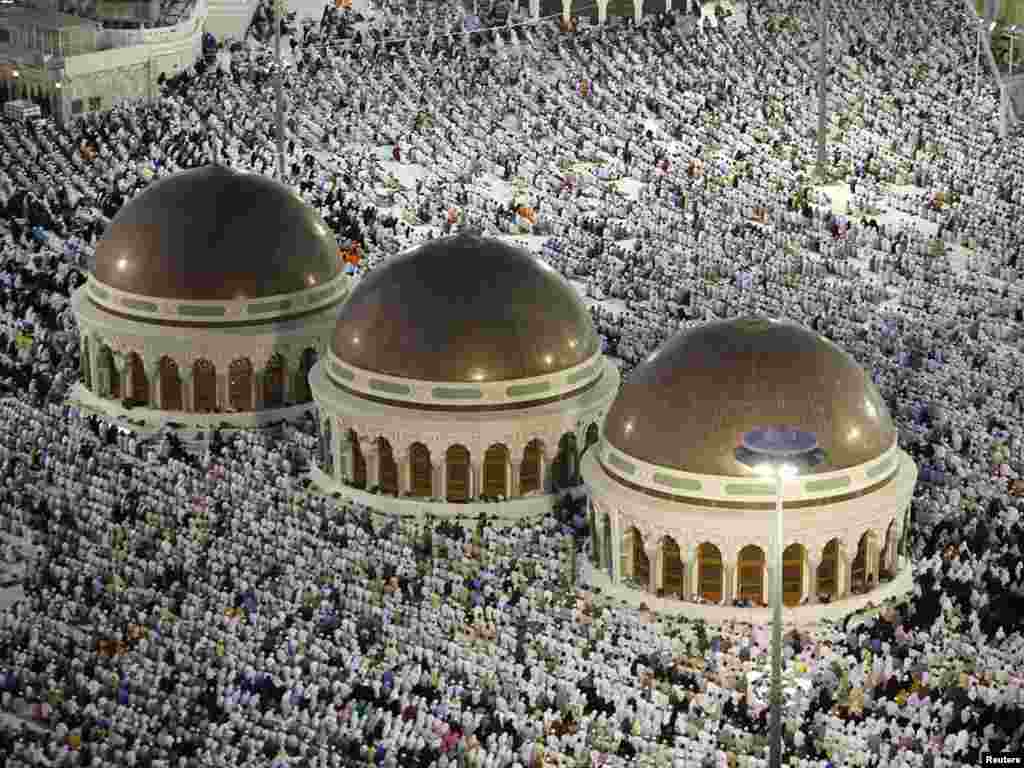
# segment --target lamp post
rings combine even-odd
[[[743,436],[741,445],[735,451],[736,459],[760,475],[775,477],[776,504],[771,547],[772,566],[769,593],[772,610],[770,724],[770,768],[781,768],[782,649],[783,551],[783,527],[784,483],[822,461],[824,457],[814,434],[792,427],[774,426],[751,430]]]

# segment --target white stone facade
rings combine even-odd
[[[406,382],[399,396],[421,392],[423,403],[391,399],[387,387],[374,394],[367,384],[339,377],[333,367],[343,364],[330,354],[310,372],[310,385],[320,413],[322,434],[327,438],[325,470],[338,482],[408,498],[467,502],[481,497],[515,499],[525,495],[544,494],[579,477],[579,455],[597,443],[601,423],[619,388],[620,376],[614,363],[600,356],[590,374],[591,381],[573,391],[545,400],[523,403],[505,402],[498,393],[481,398],[485,405],[444,404],[431,399],[430,391],[469,388],[468,383],[434,383],[424,389],[421,382]],[[505,388],[530,385],[519,382],[502,382]],[[487,404],[493,397],[499,400],[497,406]]]
[[[774,480],[766,484],[761,478],[730,478],[691,476],[700,482],[700,490],[656,491],[636,462],[632,466],[637,476],[625,479],[621,453],[603,441],[582,460],[582,470],[591,498],[592,557],[615,582],[627,577],[651,592],[727,605],[742,597],[758,605],[767,603],[775,512]],[[820,593],[840,600],[854,590],[894,576],[918,470],[912,459],[895,445],[879,459],[822,480],[816,476],[785,481],[783,495],[784,599],[787,605],[816,602]],[[832,494],[822,492],[815,482],[832,484]],[[850,476],[846,483],[833,476],[841,474]]]
[[[230,424],[230,414],[274,409],[311,401],[307,375],[329,344],[335,325],[338,306],[347,293],[348,279],[343,274],[326,286],[285,297],[223,302],[188,302],[132,296],[103,285],[93,277],[72,296],[72,306],[81,332],[82,383],[91,393],[116,401],[130,400],[169,413],[222,413]],[[187,324],[170,320],[187,313],[197,322]]]

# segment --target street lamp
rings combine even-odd
[[[791,427],[774,426],[755,429],[744,434],[741,444],[735,451],[736,459],[760,475],[774,477],[776,494],[774,529],[771,544],[771,560],[773,565],[769,590],[772,615],[770,721],[770,768],[781,768],[782,649],[783,549],[783,490],[785,481],[792,479],[824,460],[824,452],[819,448],[815,434]]]

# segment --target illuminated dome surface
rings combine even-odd
[[[553,269],[518,247],[469,232],[432,240],[378,266],[358,284],[342,307],[333,341],[333,351],[342,362],[367,371],[409,379],[440,382],[488,382],[539,377],[580,365],[599,352],[600,344],[589,313],[574,288]]]
[[[813,331],[793,323],[748,317],[710,323],[678,333],[632,373],[614,402],[605,421],[604,435],[612,446],[633,457],[663,467],[704,475],[749,476],[753,471],[736,460],[736,450],[752,430],[784,426],[813,434],[825,457],[812,471],[817,474],[859,465],[881,456],[897,438],[886,404],[866,373],[849,354]]]
[[[306,290],[334,279],[342,271],[334,236],[319,214],[283,185],[262,175],[238,173],[217,164],[178,172],[151,185],[118,212],[97,246],[93,273],[96,279],[118,290],[157,298],[195,300],[233,300],[275,296]]]

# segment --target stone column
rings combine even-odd
[[[769,600],[772,582],[771,580],[774,569],[769,567],[769,561],[766,557],[762,570],[762,601],[770,605],[770,600]],[[770,558],[773,555],[769,554]]]
[[[348,466],[348,460],[351,456],[343,456],[341,435],[342,429],[340,423],[333,423],[331,433],[333,465],[330,470],[333,477],[338,480],[347,477],[351,477],[351,471]],[[347,471],[348,475],[343,474]]]
[[[506,466],[505,473],[505,495],[506,499],[513,498],[513,494],[518,495],[518,473],[516,468],[514,462],[509,461]]]
[[[643,0],[633,0],[635,17],[635,22],[638,26],[642,20],[643,16]]]
[[[292,357],[286,354],[281,355],[284,370],[283,372],[282,401],[285,406],[291,401],[293,386],[292,379],[296,374],[299,364],[297,360],[293,361]]]
[[[688,567],[686,571],[687,581],[687,598],[691,599],[698,594],[699,588],[699,566],[698,551],[695,546],[689,553],[688,562]]]
[[[531,18],[535,20],[539,18],[540,14],[540,4],[539,0],[530,0],[530,14]]]
[[[194,367],[190,364],[185,364],[180,360],[176,360],[182,389],[182,406],[184,411],[189,412],[194,412]]]
[[[447,501],[447,466],[446,457],[443,453],[437,465],[438,481],[435,491],[436,496],[443,501]]]
[[[252,387],[251,399],[253,410],[260,410],[264,407],[263,398],[263,389],[262,384],[265,368],[256,369],[254,365],[251,379]]]
[[[568,23],[571,16],[571,12],[572,0],[562,0],[561,4],[562,8],[562,18],[564,22]]]
[[[470,467],[470,498],[474,499],[479,497],[482,491],[483,485],[483,468],[481,463],[477,462],[471,462]]]
[[[664,586],[664,548],[655,544],[649,549],[645,549],[650,566],[650,578],[647,590],[654,594]]]
[[[216,376],[216,388],[217,406],[221,412],[226,412],[229,406],[229,380],[227,372],[221,373],[222,367],[218,366]]]
[[[621,523],[617,514],[610,514],[612,538],[611,545],[612,567],[611,581],[616,584],[621,580],[622,572],[622,549],[620,539],[620,535]]]
[[[609,0],[598,0],[598,23],[602,25],[607,24],[607,12]],[[671,0],[667,1],[671,3]]]
[[[90,374],[91,385],[90,390],[96,394],[101,394],[101,389],[99,361],[99,352],[103,345],[96,336],[90,336],[88,345]]]
[[[545,451],[540,454],[539,468],[540,490],[544,493],[548,493],[552,487],[549,462],[546,459]]]
[[[808,558],[805,562],[806,572],[804,582],[804,596],[808,598],[808,604],[814,604],[818,603],[817,572],[819,561]]]
[[[398,471],[398,486],[399,496],[404,498],[411,488],[411,467],[410,458],[407,454],[400,456],[395,456],[395,459]]]
[[[147,377],[149,407],[160,409],[162,406],[162,396],[160,392],[159,381],[159,358],[150,357],[143,359],[144,370]]]
[[[837,592],[839,597],[844,597],[848,596],[852,580],[852,567],[853,559],[845,556],[845,550],[843,556],[837,559]]]
[[[722,598],[720,604],[727,605],[737,598],[737,562],[723,562],[722,567]]]

